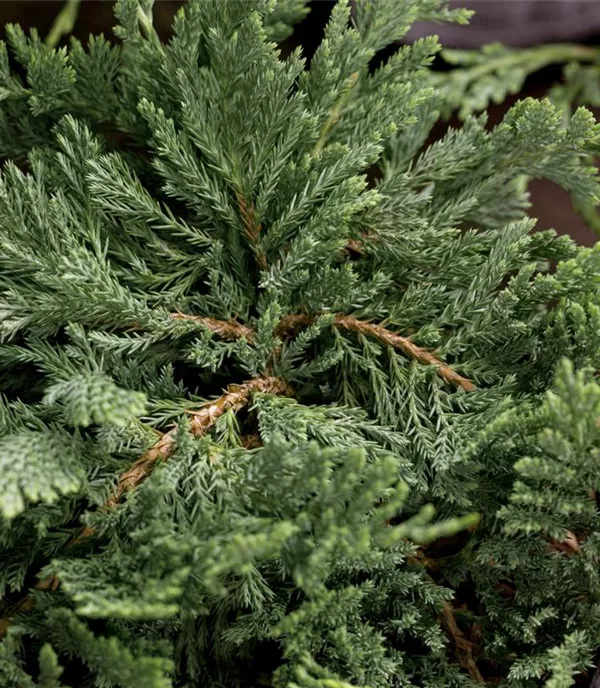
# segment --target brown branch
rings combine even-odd
[[[334,319],[334,324],[350,331],[373,337],[393,348],[401,350],[408,356],[425,365],[434,365],[438,370],[438,374],[449,383],[460,387],[466,391],[473,391],[476,387],[471,381],[459,374],[429,351],[416,345],[408,338],[394,333],[379,325],[359,320],[351,316],[337,315]],[[251,342],[255,337],[254,331],[249,327],[232,320],[224,321],[198,316],[188,315],[181,313],[175,313],[171,315],[174,319],[191,320],[199,322],[224,339],[235,340],[243,336]],[[284,338],[292,336],[298,329],[311,325],[317,316],[299,314],[288,316],[282,319],[276,329],[277,335]]]
[[[441,615],[441,621],[447,636],[452,642],[454,647],[456,658],[461,668],[467,671],[471,678],[478,683],[484,683],[484,680],[474,659],[472,650],[474,643],[467,639],[464,634],[458,626],[455,617],[455,611],[450,602],[444,601],[442,606]],[[407,564],[414,566],[421,566],[428,570],[438,570],[438,563],[434,560],[427,558],[420,547],[414,555],[407,557]],[[431,575],[426,574],[427,579],[436,585],[438,585]]]
[[[240,212],[244,225],[244,232],[255,254],[258,266],[263,271],[267,270],[267,262],[265,254],[261,251],[259,245],[260,235],[262,231],[262,225],[256,221],[255,209],[252,203],[248,203],[241,193],[236,192],[236,196]]]
[[[255,333],[253,329],[234,320],[219,320],[211,317],[188,315],[178,311],[170,314],[171,319],[176,320],[181,320],[192,321],[200,324],[221,338],[227,341],[235,341],[244,337],[251,342],[255,337]]]
[[[190,429],[195,438],[202,437],[214,424],[219,417],[229,410],[237,412],[248,404],[252,395],[256,392],[279,395],[290,394],[289,388],[280,378],[266,377],[251,380],[239,385],[229,385],[223,395],[215,400],[205,404],[193,414],[190,420]],[[119,477],[114,493],[103,505],[104,510],[116,508],[125,494],[135,488],[148,477],[158,462],[169,460],[176,448],[177,427],[165,434]],[[11,623],[11,619],[17,614],[29,611],[34,607],[34,601],[30,594],[8,607],[0,621],[0,639],[5,635]],[[33,589],[40,591],[49,591],[58,589],[59,581],[55,575],[37,582]],[[94,533],[93,527],[85,526],[69,541],[68,545],[77,544]]]
[[[454,645],[457,660],[461,667],[467,671],[470,676],[475,682],[483,684],[484,680],[474,659],[472,651],[473,645],[465,636],[458,626],[455,618],[454,609],[448,601],[444,601],[442,608],[442,623]]]
[[[256,449],[262,447],[263,445],[262,441],[259,434],[249,434],[242,437],[241,440],[242,447],[248,450]]]
[[[366,322],[347,315],[336,315],[333,322],[336,326],[367,336],[371,336],[426,365],[434,365],[443,379],[468,391],[475,389],[473,383],[457,373],[430,352],[414,344],[410,339],[394,333],[381,326]],[[277,378],[269,377],[252,380],[241,385],[228,386],[226,393],[213,402],[209,402],[193,414],[191,420],[192,433],[197,437],[202,436],[224,412],[230,409],[236,411],[245,406],[253,392],[288,394],[285,383]],[[176,443],[176,429],[164,435],[148,450],[118,479],[115,492],[102,508],[115,508],[125,493],[133,489],[147,477],[159,460],[168,460],[174,451]],[[222,321],[206,317],[172,313],[171,318],[200,322],[210,330],[224,339],[233,340],[245,337],[250,341],[256,336],[250,327],[234,321]],[[286,337],[291,336],[300,328],[310,325],[317,316],[297,314],[282,319],[276,330],[278,336]],[[11,606],[0,620],[0,639],[5,634],[13,615],[32,609],[33,603],[32,598],[28,596]],[[53,576],[37,583],[34,589],[43,591],[54,590],[58,585],[58,580]],[[85,526],[68,544],[75,544],[93,534],[93,529]],[[568,546],[572,552],[577,551],[569,539]],[[255,231],[255,236],[260,230],[259,226]],[[248,217],[253,217],[252,211]]]
[[[282,395],[288,393],[288,389],[283,381],[278,378],[270,377],[250,380],[240,385],[229,385],[225,393],[217,399],[202,406],[199,410],[195,411],[190,419],[190,428],[194,437],[198,438],[204,435],[214,424],[219,417],[229,410],[236,412],[248,404],[252,394],[258,392]],[[173,454],[176,444],[177,428],[173,428],[140,457],[128,470],[119,477],[115,492],[105,504],[105,508],[112,508],[116,507],[125,493],[133,489],[143,481],[150,473],[158,461],[165,461]]]
[[[6,634],[9,628],[12,624],[12,619],[18,614],[25,613],[32,610],[34,603],[32,595],[27,595],[5,609],[3,617],[0,620],[0,639],[2,639]]]
[[[471,381],[459,374],[429,351],[414,344],[411,339],[392,332],[381,326],[345,315],[335,315],[333,322],[337,326],[354,332],[373,337],[395,349],[399,349],[408,356],[425,365],[431,365],[436,367],[440,376],[449,383],[462,388],[466,391],[473,391],[476,387]],[[233,320],[223,321],[201,316],[188,315],[178,312],[171,314],[172,319],[189,320],[199,322],[223,339],[233,341],[245,336],[248,341],[253,341],[256,336],[253,329]],[[276,334],[283,338],[293,336],[300,328],[308,326],[314,322],[317,316],[299,314],[288,316],[282,319],[276,329]]]
[[[471,381],[456,372],[449,366],[434,356],[434,354],[416,345],[408,338],[394,333],[379,325],[359,320],[351,316],[337,315],[334,319],[334,324],[350,331],[372,337],[387,345],[400,350],[408,356],[425,365],[431,365],[436,367],[440,376],[446,381],[467,391],[473,391],[476,387]],[[308,325],[314,321],[315,317],[307,315],[292,315],[282,320],[277,329],[279,335],[288,336],[299,328]]]
[[[364,252],[364,245],[362,241],[355,239],[349,239],[346,245],[343,250],[351,254],[354,254],[358,256],[362,256]]]
[[[364,254],[366,245],[380,242],[380,237],[373,231],[369,230],[361,233],[362,239],[349,238],[344,249],[344,250],[351,254],[354,254],[361,257]]]
[[[426,556],[422,548],[420,546],[413,556],[407,557],[407,564],[414,566],[420,566],[424,567],[427,571],[438,571],[440,567],[439,566],[439,562],[433,559]],[[430,575],[429,578],[433,581]]]
[[[381,326],[361,321],[349,316],[338,316],[335,321],[337,325],[361,334],[373,336],[383,343],[400,350],[407,355],[426,365],[431,365],[437,367],[439,375],[448,382],[462,388],[466,391],[472,391],[476,388],[471,381],[458,374],[449,366],[438,359],[430,352],[414,344],[410,339],[394,333]]]
[[[580,551],[581,545],[577,536],[571,531],[567,530],[563,541],[551,540],[548,545],[549,549],[553,551],[560,551],[564,553],[568,556],[572,556]]]

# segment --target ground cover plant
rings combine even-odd
[[[282,57],[276,45],[308,9],[302,0],[189,1],[177,16],[171,40],[162,44],[153,27],[150,1],[120,0],[116,5],[116,43],[99,36],[58,49],[12,25],[0,50],[0,283],[0,685],[12,688],[170,688],[271,686],[316,688],[489,685],[562,688],[591,680],[600,640],[599,518],[597,509],[600,390],[595,378],[600,352],[600,248],[586,249],[551,231],[536,232],[527,214],[527,180],[544,176],[569,190],[582,203],[598,202],[596,170],[589,165],[600,131],[589,111],[578,109],[567,119],[550,101],[519,101],[493,131],[479,115],[431,146],[427,137],[445,102],[427,76],[439,46],[434,37],[389,52],[415,20],[467,20],[438,0],[360,0],[335,4],[321,45],[308,63],[299,50]]]

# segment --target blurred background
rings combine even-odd
[[[574,42],[600,46],[600,0],[453,0],[452,5],[473,9],[477,12],[468,27],[449,25],[417,25],[407,38],[436,33],[446,47],[474,49],[484,44],[498,41],[510,46],[523,47],[552,42]],[[539,218],[538,228],[553,227],[562,234],[570,234],[581,244],[592,245],[598,238],[574,211],[567,193],[549,182],[534,181],[531,186],[532,216]],[[64,6],[63,0],[0,0],[0,28],[9,22],[19,23],[25,30],[36,27],[43,36],[47,34],[55,18]],[[301,44],[308,58],[321,40],[323,30],[334,0],[312,0],[310,13],[286,42],[286,49]],[[82,0],[73,34],[84,41],[90,33],[102,33],[111,36],[113,2],[109,0]],[[543,97],[554,84],[561,79],[561,66],[553,65],[537,72],[527,79],[522,92],[488,109],[490,124],[499,122],[507,108],[519,98],[528,96]],[[154,11],[155,25],[162,36],[167,39],[174,14],[181,5],[183,0],[157,0]],[[436,130],[437,137],[442,134],[447,125],[442,123]],[[458,121],[452,120],[449,125],[459,125]]]
[[[442,44],[453,47],[474,48],[482,44],[498,41],[509,46],[524,47],[547,42],[562,41],[583,41],[594,37],[595,33],[600,33],[600,2],[595,0],[451,0],[451,6],[473,9],[475,14],[469,27],[450,25],[436,27]],[[431,26],[416,26],[410,37],[431,32]]]

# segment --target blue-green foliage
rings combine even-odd
[[[0,628],[19,610],[0,646],[0,684],[9,688],[172,688],[264,686],[318,688],[475,685],[474,661],[503,686],[566,688],[573,675],[586,669],[599,645],[596,469],[598,386],[584,371],[600,364],[600,249],[582,249],[552,231],[532,232],[534,221],[526,218],[528,179],[545,176],[584,202],[598,200],[595,173],[585,162],[599,132],[590,113],[580,108],[566,121],[550,102],[520,101],[495,130],[473,117],[432,145],[428,141],[440,102],[426,75],[439,45],[427,37],[379,62],[380,51],[401,38],[415,20],[465,20],[468,13],[448,10],[442,0],[357,0],[353,17],[346,1],[335,4],[321,44],[308,65],[300,50],[282,58],[276,43],[308,9],[303,0],[190,1],[176,16],[171,40],[162,44],[153,28],[151,1],[121,0],[116,4],[118,45],[100,37],[56,51],[13,26],[0,50],[0,153],[6,160],[0,175],[0,473]],[[256,392],[243,408],[230,408],[195,438],[186,416],[230,385],[265,376],[282,378],[291,398]],[[106,507],[117,479],[173,425],[174,452],[114,508]],[[441,371],[365,328],[344,327],[344,317],[380,325],[426,349],[473,383],[475,390],[457,389]],[[243,336],[219,336],[231,320],[248,328]],[[18,605],[40,576],[57,578]],[[466,662],[464,643],[482,633]],[[448,614],[462,634],[462,651]],[[88,537],[72,539],[86,523]]]
[[[600,640],[597,629],[600,610],[600,580],[596,563],[600,554],[598,535],[600,527],[596,497],[598,486],[600,387],[593,377],[591,369],[574,372],[571,362],[563,359],[558,366],[555,385],[543,395],[540,404],[525,400],[516,404],[490,423],[472,449],[473,456],[482,455],[489,461],[487,472],[496,485],[494,502],[503,506],[490,508],[487,495],[479,496],[480,507],[495,524],[494,531],[483,537],[476,536],[462,557],[464,564],[470,560],[469,573],[490,617],[497,620],[487,637],[491,654],[500,662],[506,662],[506,656],[516,651],[520,655],[508,670],[508,686],[534,685],[535,680],[552,672],[548,686],[572,686],[572,675],[589,666]],[[459,567],[455,561],[452,576],[459,576]]]

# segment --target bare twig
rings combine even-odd
[[[456,657],[461,667],[466,670],[472,679],[478,683],[484,684],[484,680],[474,659],[472,651],[473,645],[465,636],[458,626],[455,618],[454,609],[448,601],[444,601],[442,608],[442,623],[446,631],[454,646]]]
[[[399,335],[379,325],[357,319],[351,316],[343,315],[335,315],[333,322],[337,326],[354,332],[373,337],[393,348],[400,350],[408,356],[425,365],[431,365],[436,367],[440,376],[449,383],[462,388],[466,391],[473,391],[476,387],[471,381],[459,374],[429,351],[413,343],[410,338]],[[180,313],[174,313],[171,317],[184,320],[193,320],[201,323],[213,332],[225,339],[234,340],[244,336],[251,342],[255,336],[254,331],[249,327],[233,321],[223,321]],[[284,338],[292,336],[301,328],[309,325],[315,320],[317,316],[298,314],[288,316],[282,319],[276,329],[277,335]]]
[[[479,683],[485,683],[481,674],[473,656],[473,650],[474,643],[467,639],[464,634],[458,626],[455,617],[455,611],[450,602],[444,601],[442,606],[441,615],[442,626],[454,647],[456,658],[461,668],[465,669],[473,680]],[[415,555],[407,558],[407,563],[414,566],[417,565],[422,566],[428,570],[437,570],[438,566],[437,562],[426,557],[421,549],[418,549]],[[437,585],[436,581],[428,574],[425,575],[432,583]]]
[[[426,365],[431,365],[436,367],[440,376],[446,381],[467,391],[473,391],[476,387],[471,381],[457,373],[449,366],[437,358],[429,351],[416,345],[408,338],[394,333],[379,325],[359,320],[351,316],[337,315],[334,319],[334,324],[350,331],[373,337],[393,348],[400,350],[408,356]],[[300,327],[306,326],[315,320],[314,316],[304,315],[292,315],[282,320],[278,328],[278,334],[288,336]]]
[[[437,368],[439,375],[449,383],[462,388],[466,391],[473,391],[476,387],[470,380],[459,374],[429,351],[413,343],[410,338],[394,333],[380,325],[356,319],[351,316],[338,314],[334,318],[333,323],[341,328],[375,338],[393,348],[400,350],[408,356],[425,365],[431,365]],[[205,317],[189,315],[177,312],[170,315],[173,319],[190,320],[201,323],[214,333],[226,340],[235,340],[245,336],[248,341],[253,341],[255,337],[254,329],[233,320],[223,321]],[[287,338],[293,336],[298,330],[313,323],[317,316],[311,315],[298,314],[288,316],[282,319],[276,329],[278,337]]]
[[[179,312],[170,313],[170,317],[175,320],[184,320],[197,322],[221,338],[227,341],[235,341],[244,337],[251,342],[255,337],[255,333],[253,329],[234,320],[220,320],[209,317],[190,315]]]
[[[193,414],[190,420],[190,428],[193,435],[198,438],[204,435],[224,413],[230,410],[237,412],[247,405],[255,392],[280,395],[289,394],[289,389],[280,378],[265,377],[251,380],[239,385],[229,385],[224,394],[215,400],[205,404]],[[171,457],[176,447],[177,428],[174,428],[165,434],[118,478],[115,491],[103,506],[104,510],[116,508],[126,492],[131,491],[146,479],[159,461],[166,461]],[[27,612],[33,608],[34,602],[30,594],[8,607],[0,621],[0,639],[4,636],[11,623],[11,619],[17,614]],[[57,576],[52,576],[38,582],[33,589],[40,591],[50,591],[58,588],[59,582]],[[77,544],[94,533],[93,527],[85,526],[69,541],[69,545]]]
[[[430,352],[414,344],[410,339],[391,332],[382,326],[364,322],[348,316],[338,316],[335,321],[337,325],[358,333],[375,337],[380,341],[394,348],[399,349],[409,356],[423,364],[437,367],[439,375],[448,382],[462,388],[466,391],[472,391],[476,388],[471,381],[458,374],[449,366],[438,359]]]

